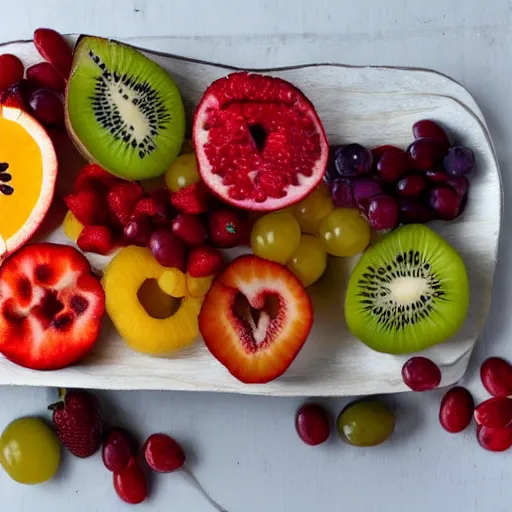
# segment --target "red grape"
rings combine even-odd
[[[425,180],[422,176],[418,175],[410,175],[401,179],[397,184],[397,193],[402,196],[417,196],[421,194],[425,187]]]
[[[444,429],[451,433],[457,433],[463,431],[470,423],[473,415],[474,407],[474,401],[470,392],[465,388],[457,386],[446,392],[442,399],[439,414],[439,419],[441,424]]]
[[[35,117],[45,126],[56,126],[64,124],[64,109],[62,97],[61,95],[52,90],[40,88],[35,90],[30,96],[29,103]]]
[[[475,419],[478,424],[493,428],[504,428],[512,425],[512,399],[505,397],[493,397],[479,404],[476,408],[474,412]]]
[[[197,246],[202,245],[207,237],[207,232],[205,227],[198,216],[187,214],[178,214],[171,224],[171,228],[175,236],[188,246]]]
[[[456,192],[451,188],[442,186],[444,187],[436,187],[429,192],[428,201],[431,208],[437,215],[438,218],[445,220],[452,220],[456,218],[459,213],[461,202]]]
[[[173,235],[170,230],[161,227],[152,233],[149,244],[151,251],[157,262],[166,267],[175,267],[183,271],[185,270],[185,251],[182,242]]]
[[[334,161],[337,171],[340,176],[351,177],[367,174],[371,171],[372,167],[373,159],[371,152],[359,144],[354,144],[356,143],[338,147],[335,151],[334,156]]]
[[[143,502],[147,496],[147,484],[145,475],[138,463],[135,457],[131,457],[128,464],[119,471],[114,473],[113,478],[114,489],[120,498],[127,503],[132,504],[137,504]]]
[[[383,153],[377,164],[377,172],[382,181],[388,183],[394,183],[404,175],[409,169],[409,164],[407,154],[401,150],[395,150]]]
[[[124,228],[124,234],[125,238],[128,242],[138,246],[145,247],[148,245],[153,230],[150,218],[145,215],[139,215],[138,217],[132,218]]]
[[[352,191],[352,183],[350,180],[343,178],[337,178],[332,182],[331,189],[331,195],[334,206],[339,207],[351,208],[355,206]]]
[[[415,223],[426,223],[432,220],[432,213],[424,204],[413,198],[399,198],[398,202],[399,206],[400,221],[406,224]]]
[[[414,141],[409,147],[407,151],[411,161],[415,169],[425,171],[430,169],[442,160],[446,153],[446,147],[442,144],[432,139],[422,138]]]
[[[441,126],[433,121],[429,120],[420,120],[414,124],[412,129],[413,133],[415,139],[428,138],[444,144],[449,147],[449,141],[448,137],[446,133]]]
[[[480,375],[483,385],[490,394],[496,397],[512,396],[512,366],[508,362],[501,358],[496,357],[492,357],[485,360],[482,365],[480,371]]]
[[[499,429],[478,425],[477,428],[477,440],[482,447],[487,450],[497,452],[501,452],[509,449],[512,445],[512,429],[511,427]]]
[[[473,151],[467,147],[459,146],[455,146],[450,148],[447,156],[445,157],[443,162],[447,173],[456,176],[461,176],[471,172],[475,164],[475,159]]]
[[[367,211],[365,212],[368,220],[372,228],[377,229],[390,229],[395,227],[398,223],[398,205],[394,198],[388,195],[382,194],[372,197],[368,202]]]
[[[303,442],[312,446],[318,445],[324,442],[329,438],[331,431],[331,423],[328,412],[321,406],[316,404],[305,404],[297,411],[295,423],[296,431]]]
[[[354,200],[356,204],[360,204],[361,202],[371,198],[372,197],[383,193],[383,189],[382,186],[377,179],[373,178],[364,178],[359,180],[355,181],[352,187],[352,192]]]
[[[104,443],[102,453],[102,459],[104,464],[107,469],[113,472],[117,472],[128,465],[131,456],[136,455],[136,444],[134,439],[126,430],[118,428],[114,428],[109,433]]]
[[[409,359],[402,367],[402,378],[405,384],[414,391],[418,391],[419,392],[431,390],[437,387],[441,381],[441,372],[438,366],[428,358],[417,356]]]
[[[186,457],[184,451],[178,442],[171,437],[165,434],[152,434],[147,440],[144,446],[144,454],[146,461],[150,468],[157,472],[164,473],[172,472],[180,469],[184,464]]]

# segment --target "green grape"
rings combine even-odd
[[[304,233],[316,235],[321,222],[334,208],[327,184],[321,183],[312,193],[293,207],[293,213],[298,222],[302,232]]]
[[[7,426],[0,439],[0,463],[11,478],[20,483],[27,484],[36,484],[44,482],[52,478],[58,469],[60,461],[60,443],[54,432],[41,420],[37,418],[22,418],[14,421]]]
[[[288,264],[288,268],[299,278],[304,286],[307,287],[317,281],[324,273],[327,263],[327,255],[320,241],[316,237],[309,235],[302,235],[299,246],[291,258]]]
[[[328,215],[322,221],[319,228],[319,237],[322,241],[326,251],[328,254],[339,257],[348,257],[353,256],[363,251],[369,245],[371,236],[370,226],[357,210],[348,208],[336,208]]]
[[[251,247],[255,255],[278,263],[285,264],[288,262],[299,246],[301,234],[297,220],[290,213],[284,212],[275,212],[266,215],[257,220],[254,225],[251,232]]]
[[[382,402],[375,400],[369,400],[350,403],[340,414],[337,419],[337,428],[341,438],[351,444],[357,446],[374,446],[382,443],[388,439],[393,433],[395,426],[395,417],[393,412]]]
[[[189,153],[178,156],[176,159],[171,165],[165,174],[165,181],[168,188],[173,192],[175,192],[191,184],[198,182],[200,178],[198,171],[196,157],[194,153]]]

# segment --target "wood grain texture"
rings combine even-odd
[[[455,140],[474,149],[478,162],[478,171],[472,178],[469,203],[464,214],[456,222],[431,224],[435,229],[459,250],[467,265],[470,278],[471,302],[467,321],[454,338],[445,344],[426,350],[424,354],[436,361],[443,370],[443,386],[460,380],[465,370],[474,344],[489,310],[501,219],[501,187],[498,167],[489,135],[480,111],[467,91],[443,75],[423,70],[317,65],[264,71],[294,83],[311,99],[325,127],[330,143],[336,144],[357,141],[368,146],[393,144],[404,147],[411,141],[411,126],[415,121],[425,118],[435,119],[450,129]],[[193,347],[168,358],[153,358],[133,352],[122,341],[110,323],[106,322],[100,339],[94,351],[83,363],[71,368],[43,374],[18,367],[0,359],[0,384],[46,385],[114,389],[156,389],[210,391],[289,396],[338,396],[407,391],[400,377],[400,367],[410,355],[397,357],[373,352],[349,334],[343,319],[343,299],[349,273],[358,258],[348,259],[332,259],[326,276],[311,289],[315,310],[315,321],[311,334],[302,351],[283,377],[265,385],[246,385],[238,382],[210,355],[200,339]],[[203,92],[210,83],[231,71],[224,67],[153,53],[147,54],[171,72],[182,92],[189,120]],[[4,46],[3,51],[19,55],[27,66],[40,59],[31,44],[16,43]],[[76,160],[70,156],[61,168],[61,175],[69,176]],[[49,236],[48,240],[70,243],[58,229]],[[90,258],[95,266],[104,265],[105,258]],[[142,46],[145,42],[134,40],[133,44]]]

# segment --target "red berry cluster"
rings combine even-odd
[[[117,247],[129,245],[148,247],[157,261],[163,266],[176,268],[189,272],[192,277],[205,277],[216,273],[224,261],[217,248],[229,248],[245,243],[248,235],[247,219],[242,213],[231,209],[221,208],[208,213],[213,201],[204,185],[200,181],[171,193],[166,187],[146,192],[140,183],[126,181],[111,175],[95,164],[90,164],[82,169],[75,181],[73,191],[64,198],[66,205],[80,223],[84,225],[76,243],[82,251],[106,255]]]
[[[334,204],[339,207],[358,207],[374,229],[391,229],[402,223],[425,223],[435,219],[453,220],[463,212],[467,201],[469,182],[466,175],[473,170],[475,163],[474,153],[468,148],[451,144],[444,129],[432,120],[422,120],[413,125],[413,133],[415,139],[405,151],[395,146],[380,146],[370,151],[359,144],[331,147],[331,157],[326,173],[326,178],[330,184]]]
[[[62,126],[64,122],[64,114],[63,95],[71,68],[72,60],[72,52],[71,48],[61,35],[52,29],[41,28],[34,31],[34,43],[36,48],[45,61],[36,64],[26,69],[26,78],[23,64],[18,57],[10,54],[0,55],[0,103],[7,106],[11,106],[23,109],[32,115],[47,127],[53,127]]]

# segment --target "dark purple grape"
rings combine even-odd
[[[425,171],[430,169],[440,162],[441,162],[447,151],[447,146],[435,140],[426,138],[422,138],[414,141],[409,147],[407,151],[414,168],[416,169]]]
[[[141,247],[146,247],[149,242],[152,232],[152,226],[150,218],[144,215],[132,219],[124,228],[124,234],[125,238],[128,242]]]
[[[448,179],[446,183],[455,191],[461,200],[467,193],[469,189],[469,183],[468,179],[463,176],[453,176]]]
[[[382,194],[369,199],[366,215],[372,228],[377,229],[390,229],[395,227],[398,223],[398,205],[394,198],[388,195]]]
[[[353,208],[355,205],[353,197],[352,188],[352,184],[351,180],[346,179],[342,178],[337,178],[332,182],[331,187],[331,195],[333,203],[335,207],[340,207]]]
[[[335,155],[337,146],[330,146],[328,159],[326,169],[324,176],[324,181],[330,184],[338,177],[338,173],[336,169],[335,162]]]
[[[358,205],[371,198],[372,197],[383,193],[383,189],[382,186],[377,179],[373,178],[364,178],[359,180],[355,181],[352,187],[352,192],[355,203]]]
[[[334,156],[336,169],[339,175],[343,177],[355,177],[367,174],[371,172],[373,159],[371,152],[359,144],[354,143],[336,148]]]
[[[154,257],[162,266],[179,268],[178,269],[185,271],[185,252],[184,245],[167,229],[161,228],[152,233],[149,244],[151,251]]]
[[[403,178],[397,183],[397,193],[402,196],[417,196],[421,194],[425,188],[425,179],[420,175],[410,175]]]
[[[433,216],[431,212],[424,204],[413,198],[408,197],[404,197],[398,199],[400,221],[405,224],[416,223],[426,223],[432,220]]]
[[[409,163],[407,154],[401,150],[394,150],[383,153],[378,162],[377,169],[378,174],[382,181],[386,183],[393,183],[400,179],[409,169]]]
[[[454,176],[462,176],[472,171],[475,165],[475,159],[473,151],[467,147],[459,146],[455,146],[449,149],[448,155],[446,155],[443,162],[446,172]]]
[[[459,213],[461,202],[456,192],[451,188],[447,186],[441,186],[430,190],[428,197],[428,202],[430,207],[436,214],[439,219],[448,220],[452,220],[456,218]]]
[[[426,138],[434,140],[443,144],[449,146],[449,140],[447,135],[443,128],[438,124],[433,121],[429,120],[420,120],[414,124],[412,129],[413,133],[415,139]]]
[[[64,109],[62,95],[52,90],[40,88],[34,91],[30,96],[29,105],[36,119],[46,126],[59,126],[64,124]]]

